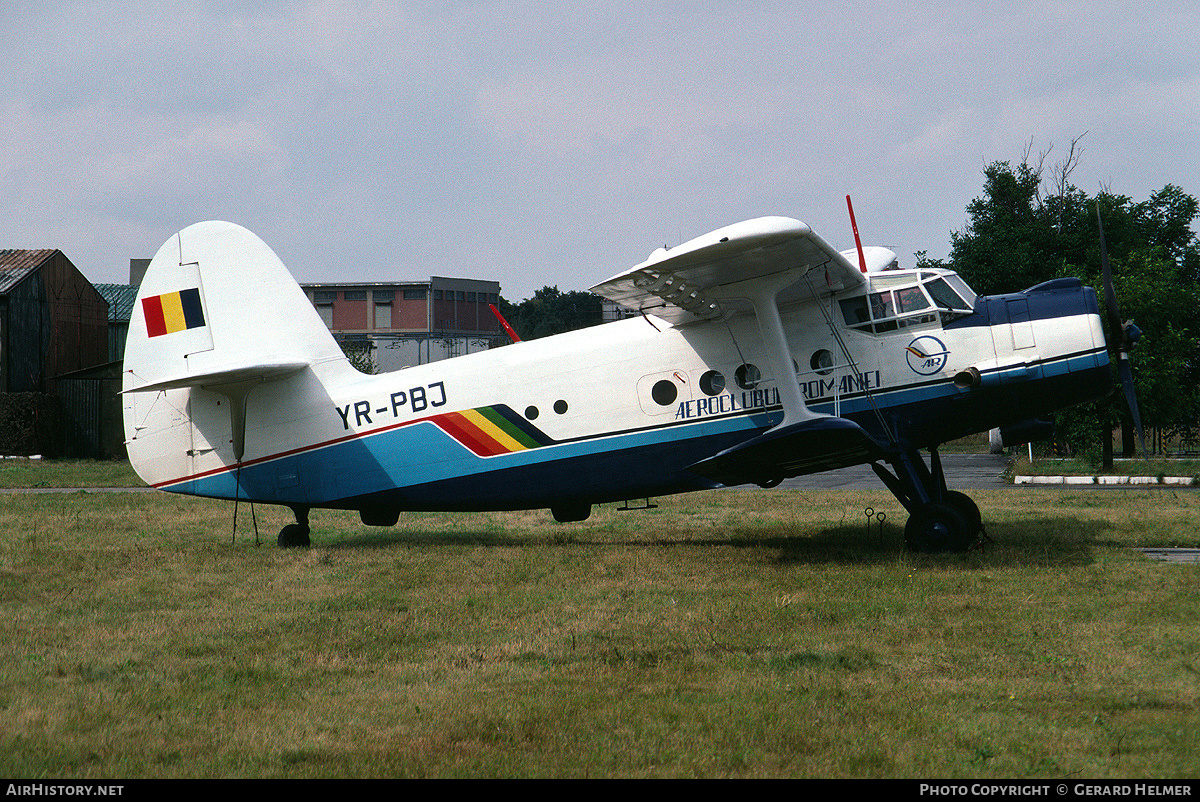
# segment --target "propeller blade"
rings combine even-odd
[[[1114,349],[1116,351],[1118,370],[1127,405],[1134,423],[1143,458],[1149,460],[1128,354],[1142,334],[1133,323],[1124,323],[1119,311],[1112,279],[1112,271],[1106,244],[1100,208],[1098,202],[1096,207],[1106,308]]]
[[[1128,407],[1134,423],[1143,458],[1148,459],[1148,454],[1134,386],[1131,368],[1127,354],[1121,352],[1118,364],[1118,368]]]
[[[1097,202],[1096,210],[1099,232],[1100,251],[1106,311],[1111,335],[1114,339],[1114,343],[1123,349],[1127,349],[1127,341],[1118,307],[1113,284],[1111,266],[1107,249],[1100,209]]]

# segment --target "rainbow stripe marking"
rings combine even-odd
[[[144,298],[142,302],[148,337],[154,337],[194,328],[202,327],[206,324],[198,287]]]
[[[487,457],[531,449],[550,444],[552,440],[506,406],[498,405],[442,414],[432,419],[437,425],[478,456]]]

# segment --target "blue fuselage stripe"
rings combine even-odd
[[[685,467],[757,434],[779,422],[781,412],[769,408],[720,414],[720,405],[709,405],[719,412],[642,429],[605,433],[487,458],[478,457],[429,420],[375,432],[271,459],[201,477],[192,477],[161,489],[206,496],[314,506],[359,507],[373,499],[403,508],[485,509],[492,499],[507,499],[507,504],[535,504],[587,493],[597,500],[711,487],[711,483],[687,471]],[[961,420],[963,435],[986,427],[1021,395],[1022,409],[1057,408],[1059,399],[1028,379],[1071,379],[1074,387],[1082,377],[1090,394],[1108,379],[1108,352],[1100,350],[985,373],[983,388],[964,392],[948,378],[872,392],[873,401],[890,417],[902,416],[918,422],[911,429],[919,435],[922,420],[941,424],[951,412]],[[837,404],[841,416],[854,420],[882,441],[888,436],[880,430],[869,399],[862,392],[843,396]],[[835,402],[815,399],[809,404],[815,413],[834,414]],[[538,487],[512,487],[532,483]]]

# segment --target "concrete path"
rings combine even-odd
[[[942,463],[949,487],[953,489],[988,489],[1013,487],[1004,480],[1003,475],[1008,465],[1008,457],[1004,455],[978,454],[942,454]],[[868,464],[785,480],[779,487],[795,489],[852,490],[871,489],[884,489],[884,485]]]

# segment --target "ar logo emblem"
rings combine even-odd
[[[921,375],[932,375],[938,373],[945,367],[949,354],[944,343],[934,336],[922,336],[914,339],[906,348],[906,356],[909,367],[915,372]]]

